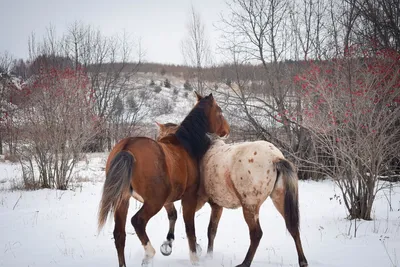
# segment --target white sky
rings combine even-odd
[[[44,34],[51,23],[56,28],[56,33],[60,35],[76,20],[99,28],[103,34],[108,35],[125,31],[134,37],[141,37],[143,47],[146,52],[144,60],[152,62],[182,64],[183,60],[180,43],[186,33],[186,23],[189,18],[189,12],[192,2],[204,22],[211,46],[215,47],[219,34],[213,25],[220,20],[220,13],[227,8],[224,0],[117,0],[110,1],[100,0],[0,0],[0,53],[6,50],[16,58],[28,58],[28,37],[33,31],[36,35],[37,41]]]

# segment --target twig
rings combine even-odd
[[[382,241],[381,239],[381,242],[389,259],[392,264],[392,266],[397,266],[390,255],[387,247],[386,246],[385,241],[385,237]]]
[[[21,192],[20,196],[16,202],[13,207],[13,211],[17,205],[19,201],[22,197],[22,193]]]
[[[350,220],[350,225],[348,231],[348,236],[351,236],[352,220]]]

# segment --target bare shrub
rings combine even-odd
[[[9,161],[13,163],[18,162],[18,157],[14,154],[5,154],[4,156],[4,160]]]
[[[183,84],[185,90],[187,90],[192,91],[193,89],[192,85],[190,84],[189,80],[185,80],[184,86]]]
[[[318,149],[319,170],[326,175],[333,178],[341,190],[343,197],[343,201],[352,219],[359,218],[370,220],[372,207],[377,192],[383,188],[377,182],[380,175],[386,175],[390,169],[390,162],[397,157],[400,150],[400,56],[397,52],[389,50],[379,50],[375,53],[356,47],[352,47],[345,56],[328,62],[312,64],[305,74],[296,77],[302,84],[302,92],[305,105],[303,108],[304,118],[303,124],[311,133]]]
[[[171,82],[167,79],[165,79],[164,83],[164,87],[169,88],[171,88]]]
[[[157,116],[161,115],[168,114],[172,113],[174,107],[170,100],[165,98],[161,98],[156,107],[154,111],[154,115]]]
[[[127,136],[132,136],[136,134],[138,129],[138,124],[144,117],[148,116],[149,110],[145,108],[145,105],[154,93],[147,90],[132,91],[125,99],[125,102],[121,99],[116,102],[117,107],[114,108],[114,112],[109,127],[110,131],[109,135],[115,140],[119,140]]]
[[[26,185],[40,183],[40,187],[63,189],[67,189],[73,169],[78,160],[82,147],[89,138],[93,136],[96,122],[92,112],[94,102],[93,95],[88,78],[82,71],[67,69],[63,70],[51,69],[42,72],[37,76],[34,83],[25,89],[27,100],[19,114],[20,118],[24,123],[23,128],[25,145],[20,147],[18,151],[22,164],[24,175],[24,181]],[[38,174],[35,174],[35,166],[38,170]]]
[[[160,93],[162,89],[160,86],[155,86],[154,91],[156,93]]]

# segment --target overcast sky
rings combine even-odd
[[[124,30],[135,37],[142,37],[142,45],[146,52],[145,61],[156,62],[182,64],[183,60],[181,53],[180,43],[186,32],[185,29],[189,16],[188,12],[192,3],[201,16],[202,20],[205,24],[207,33],[212,46],[216,43],[219,35],[213,26],[220,18],[219,13],[227,8],[224,0],[115,0],[111,1],[101,0],[14,0],[10,1],[0,0],[0,53],[6,50],[16,58],[28,58],[28,37],[33,31],[38,39],[43,35],[50,23],[54,26],[58,35],[66,31],[67,27],[77,20],[98,27],[104,35],[110,35],[120,33]]]

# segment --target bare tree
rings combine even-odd
[[[0,54],[0,73],[1,73],[5,74],[10,72],[13,64],[13,58],[11,54],[7,51],[6,51]]]
[[[75,67],[83,66],[88,72],[94,91],[96,99],[96,113],[100,118],[105,118],[114,111],[112,104],[116,98],[120,97],[127,87],[128,83],[137,70],[137,68],[132,68],[128,70],[128,64],[133,58],[132,49],[134,45],[125,33],[121,36],[115,36],[109,37],[103,36],[99,30],[95,30],[90,26],[86,26],[77,22],[70,26],[68,34],[63,37],[63,49],[66,56],[75,62]],[[140,57],[138,63],[140,65]]]
[[[107,134],[112,120],[111,116],[115,113],[116,108],[113,104],[120,98],[124,98],[131,86],[132,79],[138,70],[142,60],[143,52],[139,42],[139,53],[137,62],[133,64],[133,53],[134,43],[131,39],[125,32],[121,35],[105,36],[99,30],[95,30],[92,26],[81,23],[76,21],[69,26],[68,32],[58,38],[54,27],[49,26],[47,33],[42,42],[37,42],[33,33],[29,39],[30,54],[33,62],[45,55],[46,59],[56,59],[61,58],[69,60],[68,67],[71,65],[77,70],[82,68],[88,75],[93,91],[95,102],[94,109],[98,119],[98,126],[101,130],[96,138],[97,142],[96,152],[105,150],[105,143],[107,139],[109,148],[111,140]],[[43,65],[43,62],[39,62],[37,73]],[[50,66],[55,66],[56,60],[52,60]]]
[[[290,5],[290,13],[291,27],[295,36],[294,43],[291,48],[295,53],[293,58],[294,60],[305,59],[303,60],[312,59],[316,59],[320,60],[326,56],[328,48],[325,44],[329,39],[329,33],[328,35],[329,28],[327,27],[329,18],[327,0],[303,0],[301,5],[295,2]]]
[[[25,60],[23,59],[17,59],[19,60],[14,60],[13,65],[11,72],[11,73],[25,81],[26,80],[28,79],[30,75],[29,70],[29,66]]]
[[[12,97],[20,88],[20,83],[19,79],[10,73],[13,67],[13,58],[10,53],[6,52],[0,54],[0,154],[3,154],[3,144],[8,138],[9,149],[9,153],[13,153],[14,136],[10,128],[10,123],[12,115],[16,107],[12,102]]]
[[[283,111],[285,109],[283,100],[288,92],[288,88],[282,86],[284,78],[282,71],[282,65],[278,62],[284,59],[284,52],[287,44],[279,37],[284,35],[285,21],[283,15],[286,11],[289,3],[285,1],[245,0],[235,0],[230,6],[230,17],[222,20],[223,26],[222,28],[225,40],[232,40],[228,45],[227,49],[232,51],[234,58],[241,54],[245,63],[251,62],[255,60],[262,64],[264,71],[264,77],[263,81],[266,82],[264,88],[269,91],[263,96],[268,96],[268,99],[263,97],[258,99],[268,105],[265,108],[271,113],[279,109]],[[251,95],[246,97],[257,97],[257,95]],[[276,103],[270,103],[271,100]]]
[[[363,43],[373,40],[378,48],[390,48],[400,51],[400,22],[399,18],[400,14],[400,2],[396,0],[344,0],[347,2],[353,7],[359,15],[359,22],[358,27],[354,30],[357,37],[357,43]]]
[[[197,84],[196,89],[199,93],[203,94],[204,86],[203,68],[210,62],[210,48],[206,34],[204,25],[201,19],[200,15],[192,5],[190,12],[190,17],[189,21],[187,25],[187,36],[183,39],[181,44],[182,48],[182,53],[186,62],[186,64],[196,69],[196,76]]]
[[[296,28],[292,28],[295,16],[288,16],[293,8],[288,1],[262,0],[236,0],[229,4],[230,12],[228,17],[223,17],[221,29],[223,33],[225,50],[230,50],[230,54],[243,59],[241,64],[259,63],[258,70],[263,70],[251,77],[247,74],[236,72],[236,84],[241,92],[237,95],[237,89],[232,89],[232,95],[236,96],[241,104],[241,108],[246,116],[257,137],[274,142],[278,145],[299,163],[301,159],[306,159],[311,152],[307,130],[301,125],[302,115],[297,111],[301,109],[301,100],[296,94],[293,78],[300,68],[300,64],[290,61],[294,54],[288,51],[296,48],[292,43],[296,41]],[[323,36],[315,37],[318,33],[301,38],[304,44],[305,54],[311,52],[307,50],[305,43],[309,43],[309,47],[315,47],[312,54],[316,55],[319,47],[316,43]],[[300,172],[300,177],[310,177],[310,173]],[[316,16],[321,16],[320,11]],[[297,36],[303,32],[301,30]]]

